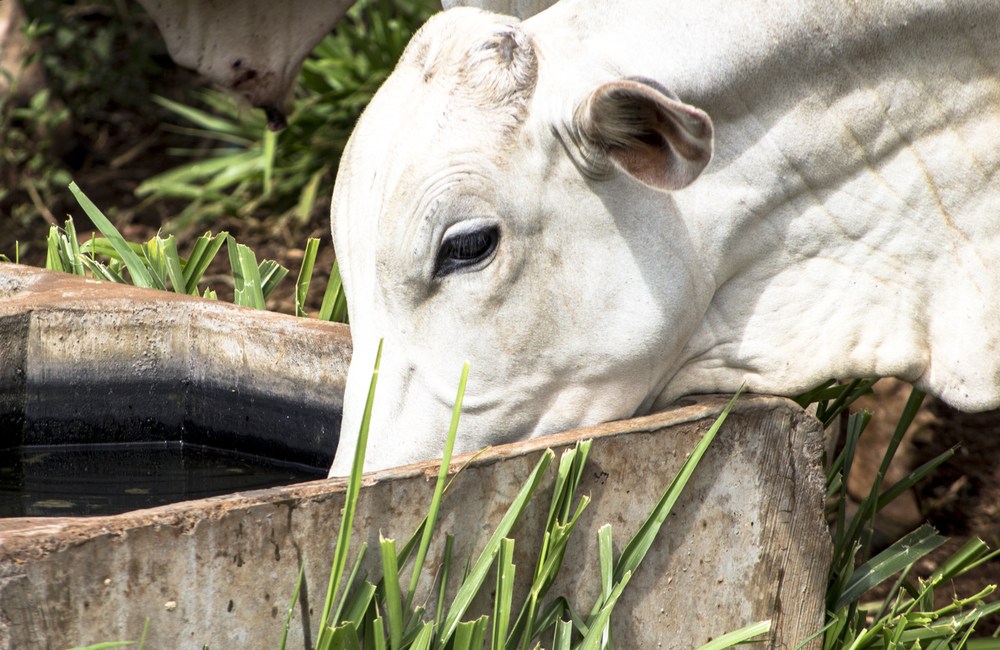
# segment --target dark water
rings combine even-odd
[[[27,446],[0,451],[0,517],[107,515],[199,498],[290,484],[325,477],[326,472],[319,468],[277,462],[266,458],[179,442]]]

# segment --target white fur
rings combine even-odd
[[[827,379],[891,374],[912,381],[963,410],[1000,407],[1000,5],[993,0],[852,2],[800,1],[564,0],[519,25],[469,9],[453,9],[432,20],[414,41],[449,43],[428,51],[469,51],[499,29],[522,29],[534,46],[539,79],[518,128],[511,130],[511,116],[441,77],[430,80],[405,59],[370,104],[343,158],[333,201],[333,233],[348,296],[355,351],[347,389],[341,444],[331,475],[348,472],[378,339],[386,338],[366,467],[373,469],[439,456],[463,360],[472,363],[458,446],[462,450],[651,411],[689,392],[731,392],[745,382],[751,391],[792,395]],[[646,186],[612,164],[611,173],[589,178],[572,141],[575,110],[599,85],[626,77],[651,78],[712,118],[715,130],[714,159],[691,185],[670,193]],[[433,262],[446,227],[473,217],[501,225],[500,245],[494,262],[477,271],[433,279]]]

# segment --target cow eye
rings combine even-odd
[[[496,225],[448,235],[442,243],[438,254],[434,276],[441,277],[465,269],[478,266],[490,260],[496,251],[499,240],[499,231]]]

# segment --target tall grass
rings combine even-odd
[[[566,548],[574,528],[590,499],[577,494],[591,443],[587,440],[564,452],[556,469],[547,520],[528,592],[519,608],[513,602],[513,551],[516,541],[507,537],[535,495],[555,456],[550,449],[544,453],[476,559],[471,559],[454,594],[446,593],[447,576],[452,573],[450,543],[446,543],[436,612],[432,614],[413,603],[442,499],[447,492],[449,464],[458,427],[468,368],[463,368],[443,457],[428,514],[402,548],[393,539],[380,539],[381,578],[376,584],[356,577],[358,565],[368,549],[362,544],[350,579],[343,581],[360,484],[381,349],[380,345],[358,440],[316,646],[317,650],[337,648],[438,649],[466,650],[534,648],[549,638],[553,648],[583,650],[611,648],[610,617],[615,605],[647,554],[676,501],[731,410],[736,395],[688,457],[647,518],[617,558],[613,555],[610,526],[603,526],[598,533],[600,565],[589,569],[599,571],[603,586],[588,615],[582,617],[567,596],[549,597],[548,591],[562,567]],[[724,648],[768,632],[769,626],[765,621],[727,635],[705,647]],[[491,611],[470,613],[469,609],[491,570],[496,574]],[[401,568],[409,561],[417,548],[408,585],[400,581]],[[571,570],[587,570],[574,565]]]
[[[842,450],[828,463],[827,484],[828,510],[832,523],[833,556],[826,597],[827,624],[817,634],[824,650],[845,649],[947,648],[1000,649],[999,631],[982,631],[976,627],[982,618],[1000,611],[1000,602],[983,600],[994,592],[995,584],[967,596],[955,596],[941,604],[938,588],[998,556],[981,540],[975,537],[947,559],[926,579],[913,576],[916,564],[948,540],[926,523],[876,555],[871,546],[877,513],[896,497],[910,489],[954,455],[953,449],[922,465],[887,490],[882,490],[882,483],[894,454],[925,397],[921,391],[913,389],[899,420],[869,492],[853,517],[848,518],[847,478],[852,469],[859,440],[872,415],[864,411],[847,416],[846,437]],[[857,380],[845,385],[826,384],[799,398],[800,405],[815,404],[817,416],[825,426],[834,423],[857,398],[869,391],[875,380]],[[884,595],[877,599],[864,599],[874,588],[889,585]]]
[[[63,227],[51,226],[47,240],[46,268],[107,281],[215,299],[218,294],[205,284],[205,274],[224,245],[227,249],[235,304],[261,309],[265,309],[267,298],[288,274],[288,270],[272,260],[258,261],[254,252],[248,247],[238,243],[226,232],[206,233],[197,239],[186,256],[180,255],[173,234],[165,237],[158,234],[145,243],[127,242],[100,209],[91,202],[74,182],[69,187],[84,211],[101,234],[81,244],[72,218],[67,219]],[[317,317],[323,320],[347,322],[347,309],[338,267],[335,261]],[[310,239],[307,243],[301,267],[296,280],[296,315],[307,316],[305,305],[310,286],[319,244],[319,239]]]

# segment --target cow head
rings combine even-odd
[[[710,118],[652,82],[623,78],[567,78],[576,73],[559,66],[548,68],[546,55],[514,19],[470,9],[455,9],[436,16],[415,36],[399,64],[362,117],[343,156],[332,206],[333,234],[349,305],[354,354],[347,384],[341,440],[331,476],[348,473],[379,339],[385,343],[373,413],[366,470],[440,456],[463,360],[472,365],[457,444],[458,452],[648,411],[663,394],[684,343],[706,309],[712,291],[683,220],[673,213],[671,193],[694,181],[711,158],[712,130]]]

